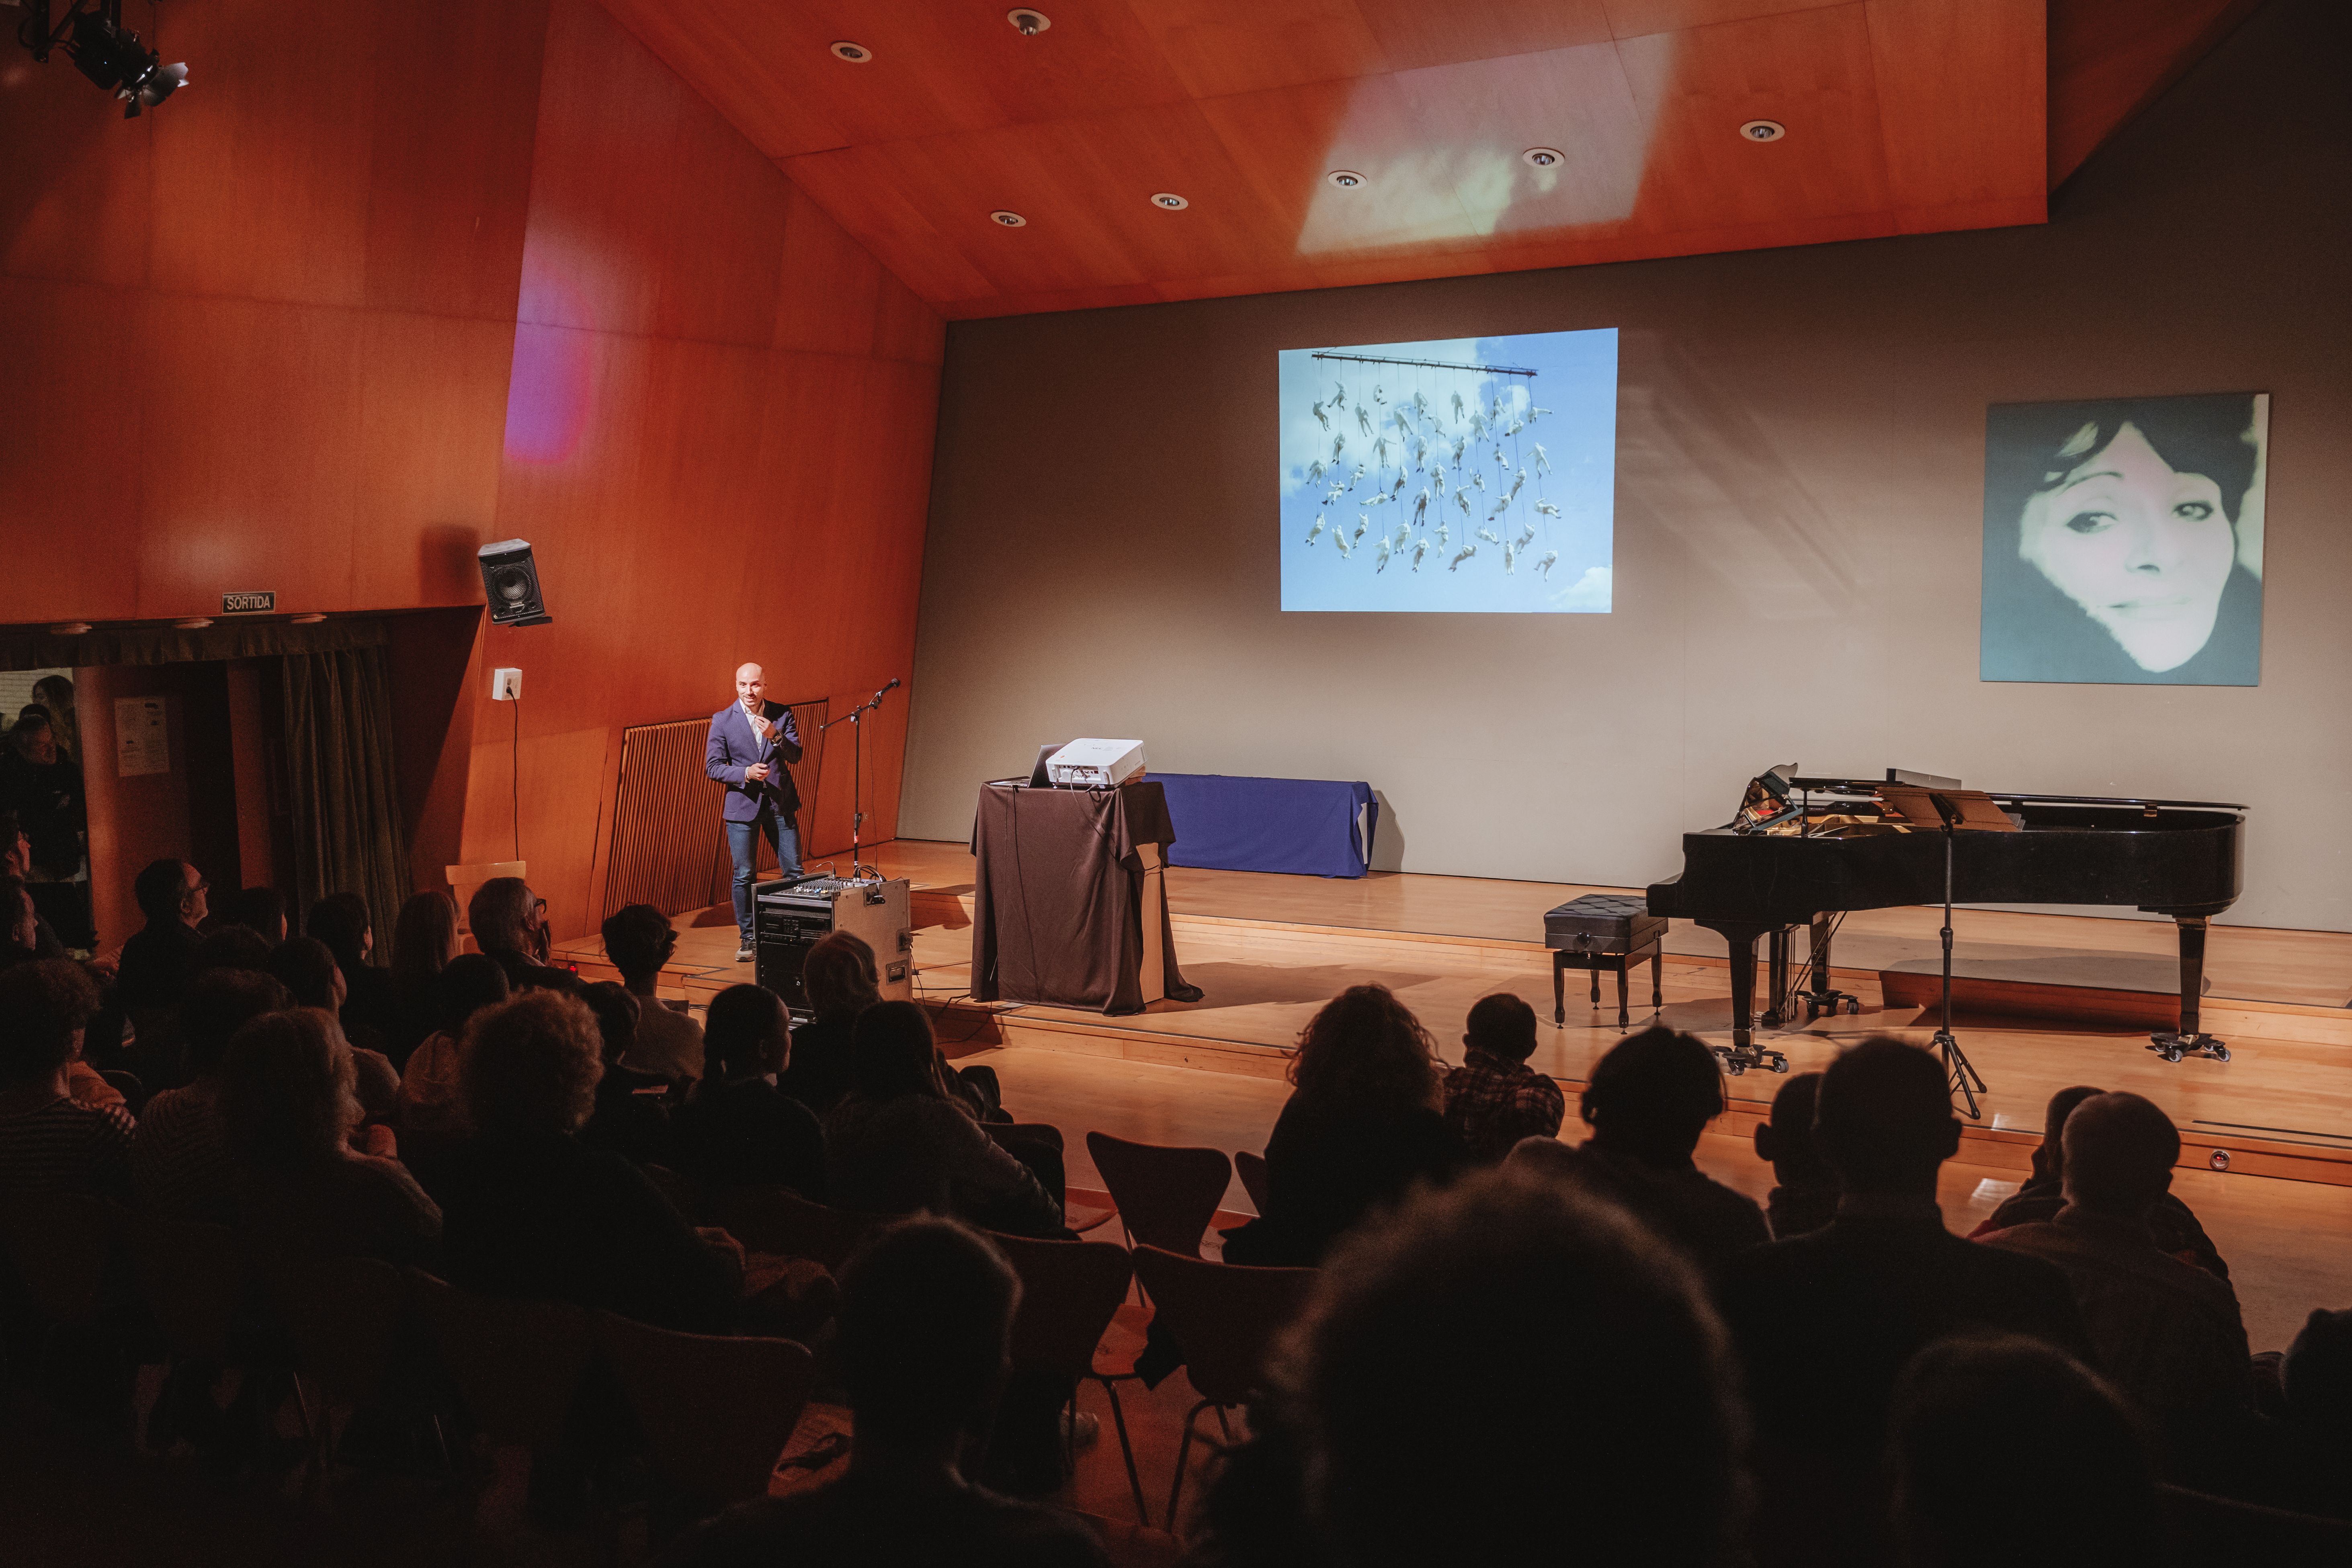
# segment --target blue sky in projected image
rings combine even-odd
[[[1611,609],[1617,331],[1604,330],[1289,350],[1279,353],[1281,608],[1287,611],[1600,612]],[[1496,372],[1315,359],[1318,353],[1536,371],[1534,377]]]

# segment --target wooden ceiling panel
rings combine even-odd
[[[604,0],[786,170],[845,234],[929,306],[951,318],[1524,268],[2042,220],[2049,184],[2242,15],[2256,0],[1047,0],[1051,29],[1024,39],[994,5],[946,6],[934,0]],[[824,322],[780,323],[777,343],[829,342]],[[836,37],[866,45],[874,62],[847,66],[824,52]],[[1760,144],[1739,134],[1747,120],[1779,121],[1787,137]],[[1532,145],[1559,149],[1559,166],[1537,172],[1518,159]],[[1156,189],[1186,195],[1186,212],[1160,213],[1143,200]],[[997,206],[1023,213],[1027,226],[1003,230],[987,220]],[[1352,192],[1325,183],[1334,168],[1370,177]]]
[[[1449,4],[1433,4],[1429,0],[1356,0],[1356,7],[1384,54],[1388,68],[1399,71],[1507,56],[1529,55],[1612,40],[1611,22],[1601,0],[1454,0]]]
[[[1150,32],[1164,59],[1192,97],[1202,99],[1367,76],[1389,68],[1378,37],[1365,20],[1359,0],[1265,0],[1242,6],[1230,0],[1132,0],[1136,14]]]
[[[1890,194],[1901,226],[1909,229],[1946,227],[1940,217],[2000,203],[2024,204],[2014,221],[2037,222],[2042,217],[2046,74],[2043,0],[1868,0],[1867,17],[1875,80],[1908,84],[1906,91],[1883,97],[1879,109]]]
[[[1616,48],[1652,137],[1638,224],[1654,232],[1672,232],[1884,210],[1889,201],[1869,31],[1864,7],[1853,4],[1621,40]],[[1738,128],[1758,118],[1775,120],[1790,127],[1784,140],[1760,145],[1742,139]]]

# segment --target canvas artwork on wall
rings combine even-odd
[[[2113,684],[2252,685],[2259,684],[2268,394],[2225,394],[2098,401],[1997,405],[1988,409],[1980,652],[1982,680]]]

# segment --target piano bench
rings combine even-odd
[[[1654,1012],[1662,1008],[1662,943],[1669,924],[1666,919],[1648,914],[1646,900],[1638,895],[1589,894],[1545,912],[1545,942],[1554,952],[1555,1024],[1565,1024],[1564,975],[1569,967],[1583,968],[1591,973],[1591,1005],[1600,1006],[1600,974],[1605,971],[1616,973],[1621,1029],[1629,1028],[1628,967],[1647,959],[1651,966]]]

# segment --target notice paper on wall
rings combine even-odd
[[[119,776],[125,777],[169,773],[170,763],[167,732],[167,700],[162,697],[123,698],[115,700],[116,747]]]

